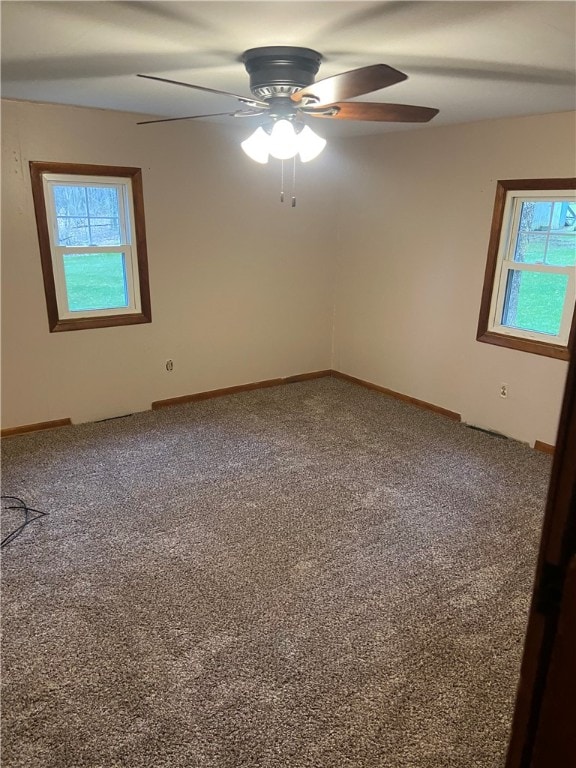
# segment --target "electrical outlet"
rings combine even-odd
[[[168,372],[172,372],[174,367],[173,361],[170,359],[168,360],[167,360],[165,365],[166,369]]]
[[[500,397],[504,399],[508,398],[508,386],[505,382],[500,385]]]

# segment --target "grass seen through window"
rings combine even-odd
[[[64,259],[64,268],[69,307],[70,311],[100,310],[126,307],[128,303],[127,286],[124,255],[120,253],[97,253],[93,254],[65,254]]]
[[[559,334],[567,286],[567,276],[563,275],[538,272],[525,272],[519,273],[511,271],[509,274],[518,280],[516,304],[513,311],[507,304],[504,311],[504,324],[516,328],[554,335]]]

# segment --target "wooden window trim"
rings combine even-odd
[[[151,322],[151,309],[142,181],[141,168],[52,162],[30,161],[30,171],[44,285],[50,332],[68,331],[147,323]],[[45,196],[42,176],[47,173],[64,174],[83,176],[101,176],[131,178],[132,198],[135,226],[134,234],[137,256],[137,264],[139,276],[140,311],[136,313],[88,317],[73,319],[60,319],[58,311]]]
[[[489,330],[490,312],[498,262],[498,255],[507,193],[511,191],[534,190],[576,190],[576,178],[556,178],[554,179],[538,179],[498,180],[497,186],[490,235],[480,310],[477,337],[478,341],[535,354],[541,355],[563,360],[569,360],[569,349],[572,341],[576,334],[576,309],[573,316],[568,344],[565,346],[536,340],[520,338],[506,334],[500,334]]]

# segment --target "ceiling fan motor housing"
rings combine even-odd
[[[321,54],[311,49],[298,47],[284,46],[273,46],[248,49],[242,56],[242,60],[250,77],[250,89],[253,95],[260,99],[266,99],[282,96],[289,97],[292,93],[313,83],[322,60]]]

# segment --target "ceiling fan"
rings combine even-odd
[[[307,48],[288,46],[270,46],[249,49],[240,57],[250,77],[250,97],[151,75],[139,74],[140,77],[234,98],[243,105],[242,109],[226,112],[142,121],[138,124],[147,124],[225,115],[238,118],[251,117],[264,117],[262,125],[242,145],[245,152],[257,162],[267,163],[269,155],[284,160],[300,155],[302,161],[312,160],[325,147],[326,141],[315,134],[305,122],[306,117],[316,118],[363,121],[423,123],[429,121],[438,113],[438,109],[419,106],[373,102],[351,102],[346,100],[388,87],[407,79],[407,75],[387,65],[377,64],[354,69],[331,77],[314,81],[323,57],[317,51]]]

